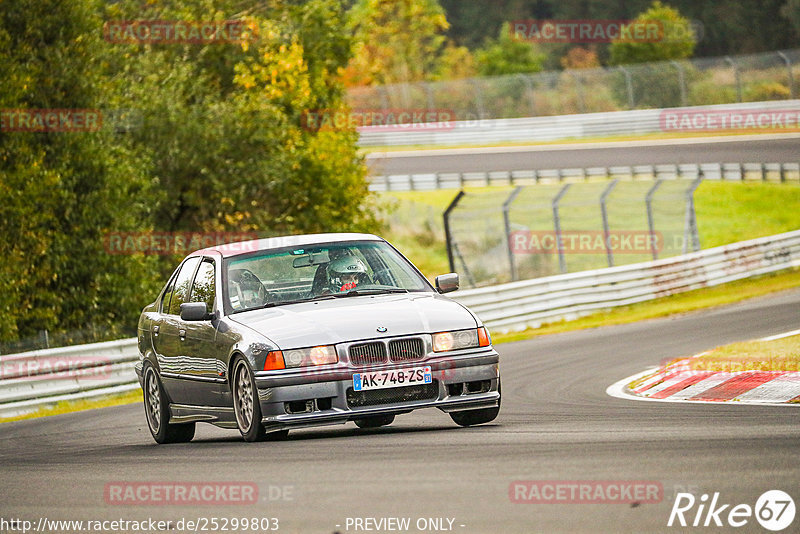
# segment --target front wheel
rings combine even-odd
[[[146,363],[144,371],[144,387],[143,394],[146,416],[149,429],[155,441],[160,444],[188,442],[194,437],[195,429],[195,423],[172,424],[168,423],[170,415],[168,398],[154,367]]]
[[[232,394],[234,402],[234,409],[239,430],[245,440],[249,442],[263,441],[266,437],[266,433],[261,421],[262,417],[260,404],[253,374],[244,359],[240,358],[235,362],[232,385]]]
[[[464,427],[482,424],[493,421],[498,415],[500,410],[500,399],[498,399],[498,407],[473,410],[468,410],[456,412],[452,412],[449,414],[452,420],[457,424]],[[498,393],[501,394],[501,387],[498,377]]]

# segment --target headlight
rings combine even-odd
[[[488,333],[484,327],[476,329],[454,331],[437,333],[432,336],[434,352],[441,352],[464,349],[489,346],[491,343]]]
[[[294,349],[283,352],[283,358],[287,368],[314,366],[338,363],[338,358],[334,345],[327,345],[301,349]]]

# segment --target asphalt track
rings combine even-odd
[[[347,517],[410,517],[413,533],[418,518],[454,518],[453,531],[467,533],[518,532],[606,532],[729,531],[733,528],[666,528],[674,493],[685,488],[697,492],[720,492],[720,502],[753,505],[764,490],[786,490],[800,505],[800,481],[798,407],[647,403],[609,397],[605,391],[610,384],[667,358],[690,355],[724,343],[776,334],[798,328],[800,321],[800,290],[679,317],[555,335],[499,346],[504,398],[500,417],[492,424],[466,429],[457,428],[443,412],[431,410],[400,416],[391,427],[367,431],[348,425],[294,431],[286,442],[244,443],[236,433],[201,424],[191,444],[156,446],[149,435],[141,405],[130,405],[0,425],[0,517],[26,519],[145,519],[149,517],[171,520],[204,517],[278,517],[281,532],[357,532],[347,526]],[[516,480],[655,480],[664,486],[664,499],[658,504],[516,504],[509,501],[509,484]],[[113,481],[181,482],[233,481],[258,483],[262,501],[252,505],[156,506],[106,504],[104,486]],[[268,487],[291,487],[291,499],[270,500]],[[765,532],[753,518],[737,532]],[[799,516],[786,532],[798,532]]]
[[[463,149],[422,150],[395,152],[375,152],[369,155],[368,162],[372,175],[417,174],[440,172],[475,172],[615,166],[661,164],[751,162],[798,162],[800,158],[800,135],[788,135],[736,136],[728,137],[571,144]]]

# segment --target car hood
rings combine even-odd
[[[461,329],[474,328],[478,325],[472,314],[459,304],[436,293],[358,296],[293,304],[235,314],[229,318],[271,339],[281,350],[330,344],[382,337],[390,337]],[[377,328],[387,328],[386,333],[379,333]]]

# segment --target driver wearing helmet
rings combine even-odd
[[[330,262],[327,269],[329,289],[333,292],[339,292],[351,290],[361,284],[369,281],[367,269],[363,262],[354,256],[347,255],[336,258]]]

